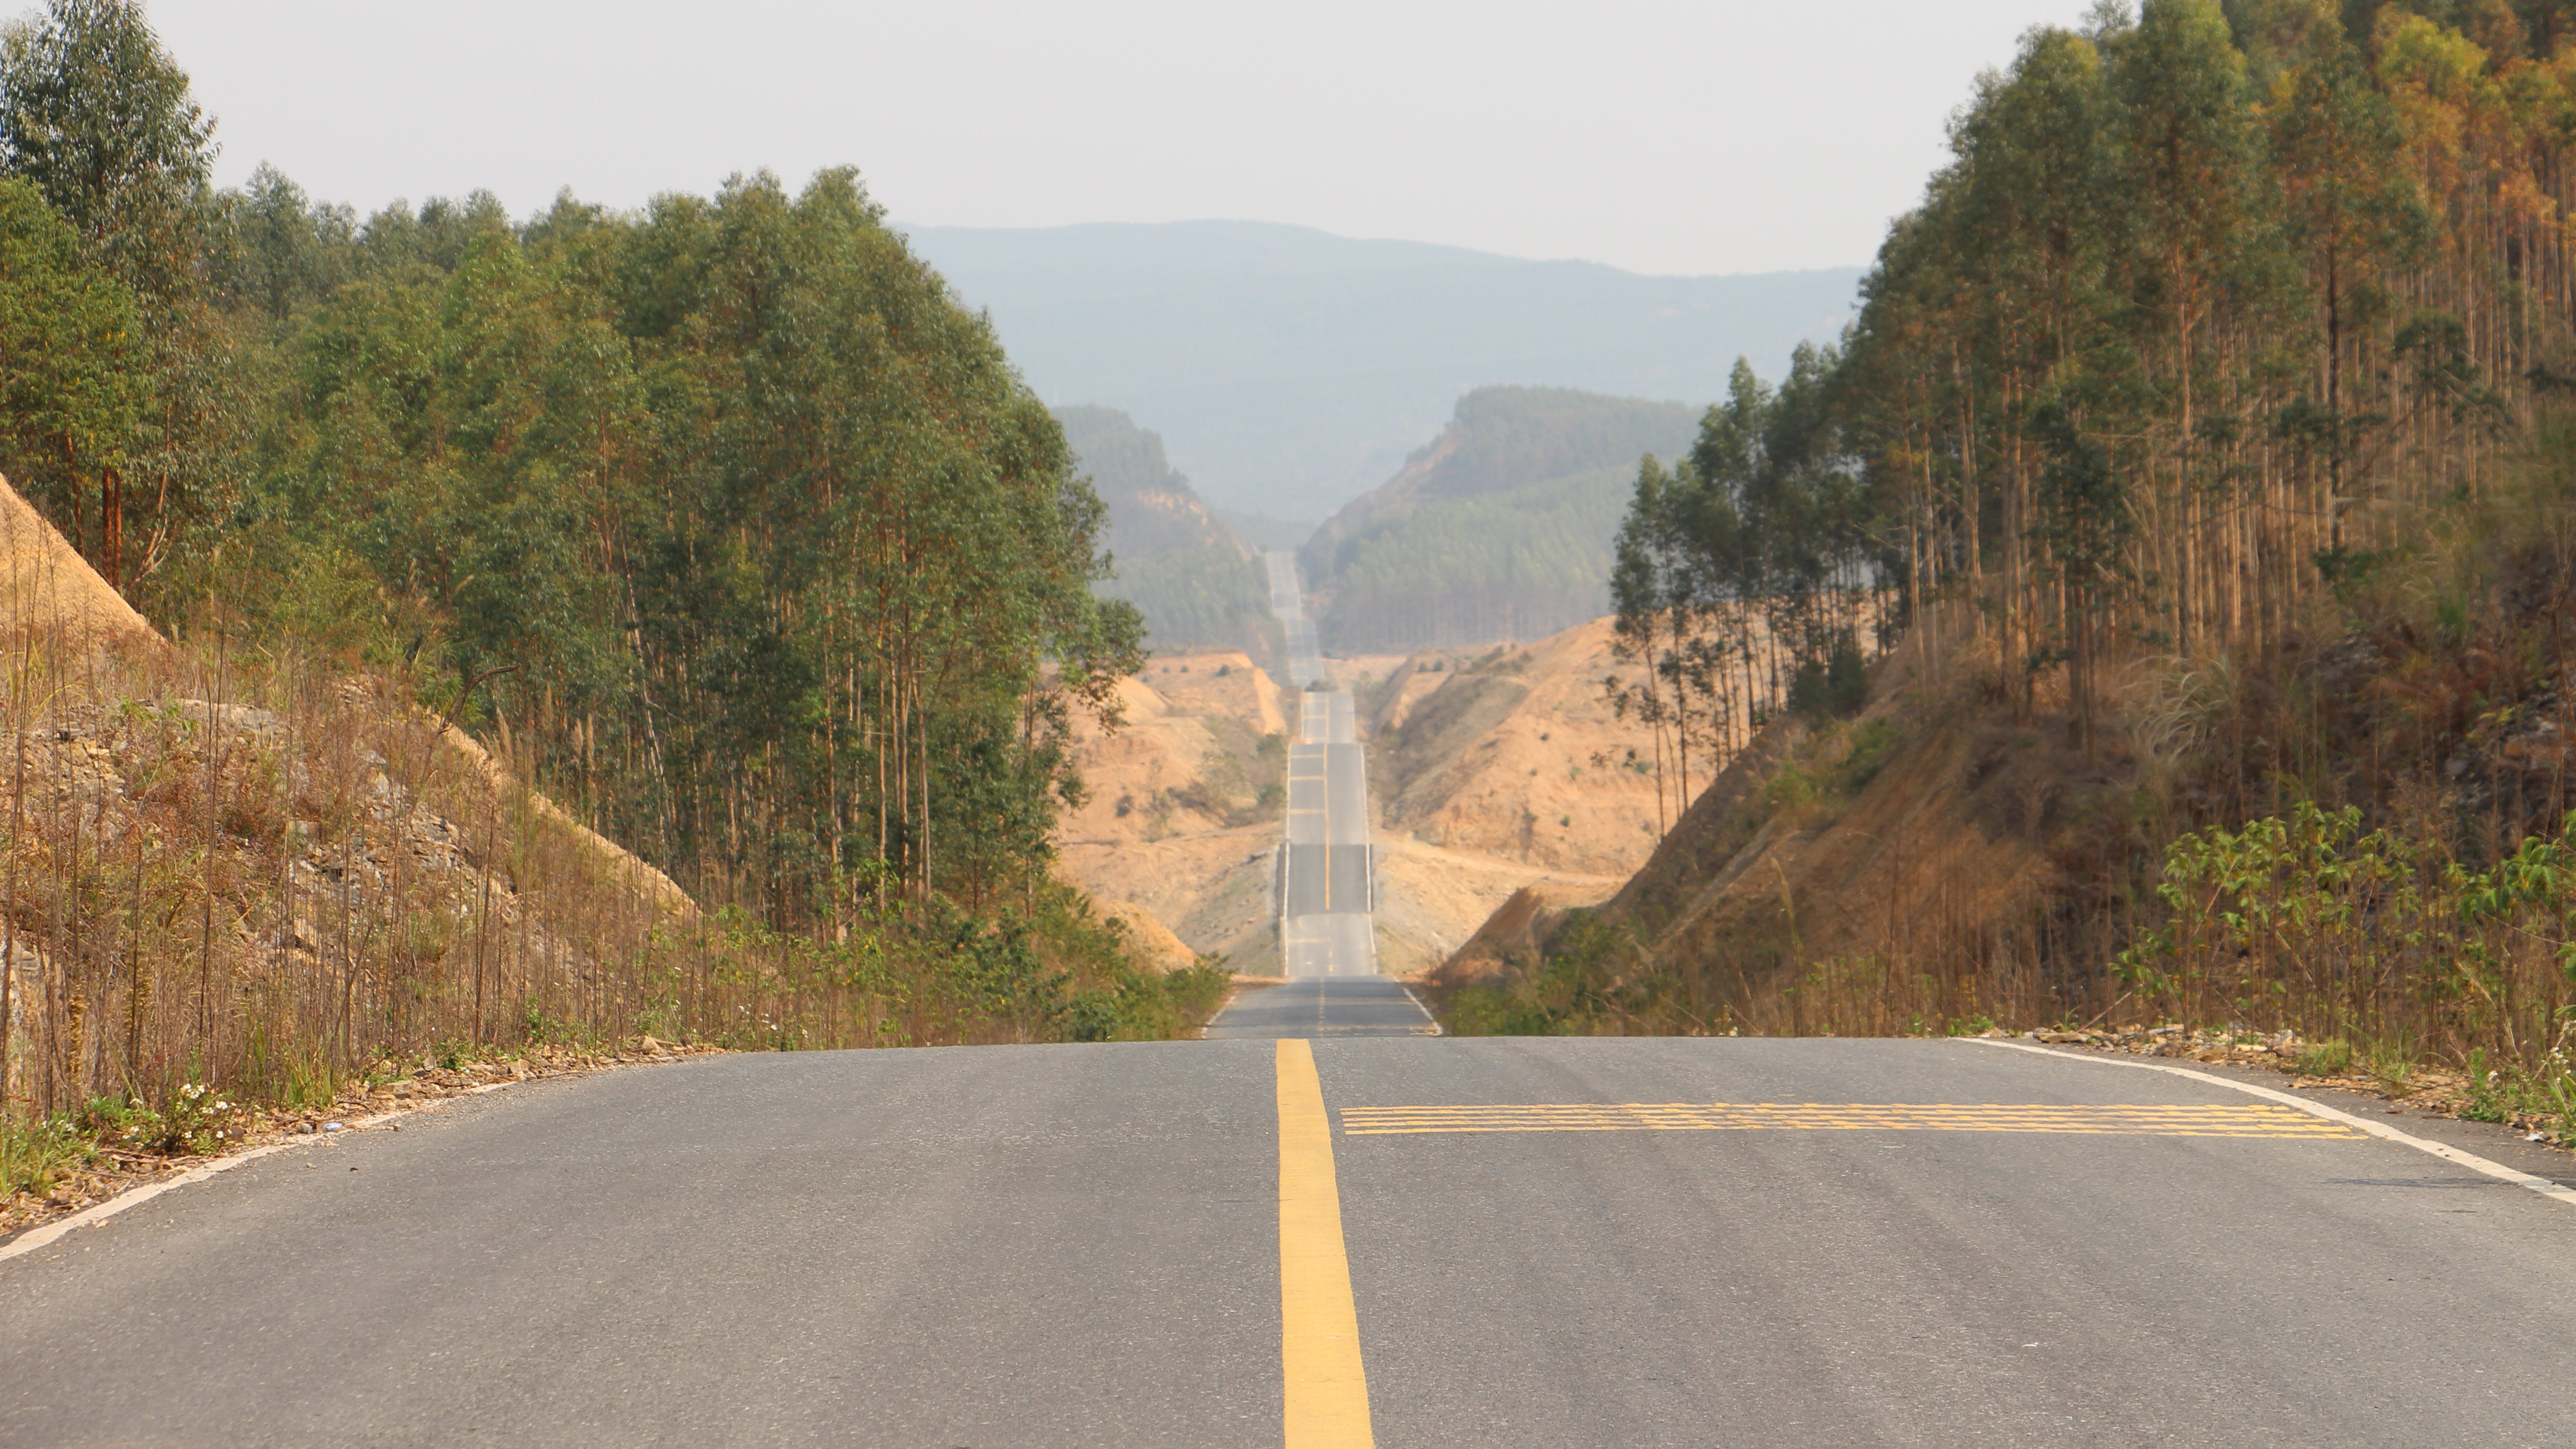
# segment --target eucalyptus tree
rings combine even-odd
[[[237,502],[257,406],[260,364],[206,290],[213,122],[192,99],[188,77],[152,31],[139,0],[49,0],[44,9],[0,28],[0,173],[28,180],[77,234],[87,257],[119,278],[137,298],[141,365],[151,384],[118,460],[95,474],[97,530],[89,531],[86,511],[69,496],[53,499],[55,517],[84,539],[106,580],[124,589],[152,579],[177,557],[193,561],[212,543],[207,531]],[[129,538],[129,503],[140,506],[139,537]]]
[[[121,467],[144,399],[134,296],[115,276],[85,264],[77,235],[26,181],[0,177],[0,469],[20,492],[58,518],[80,519],[80,496],[90,482]]]

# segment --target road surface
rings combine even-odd
[[[1293,552],[1273,549],[1265,554],[1273,612],[1282,624],[1288,657],[1290,687],[1300,689],[1324,679],[1316,624],[1305,614],[1300,582]]]
[[[1353,697],[1345,692],[1303,692],[1298,741],[1287,748],[1286,801],[1279,907],[1284,974],[1291,978],[1375,975],[1375,888],[1364,747],[1355,741]]]
[[[258,1161],[0,1265],[0,1444],[1182,1446],[2545,1445],[2576,1443],[2576,1209],[2403,1148],[2205,1084],[2075,1060],[1937,1041],[1388,1038],[738,1055],[521,1088]]]
[[[1295,1037],[1360,1036],[1424,1036],[1440,1034],[1432,1016],[1403,984],[1387,976],[1316,976],[1243,993],[1205,1029],[1211,1040]]]

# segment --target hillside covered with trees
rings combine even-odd
[[[1140,643],[1134,611],[1095,599],[1104,509],[1076,473],[1061,428],[1019,381],[991,334],[891,232],[851,171],[827,171],[794,193],[764,173],[622,216],[566,198],[522,224],[482,197],[354,216],[265,169],[238,194],[207,187],[211,127],[130,6],[66,0],[10,34],[0,107],[0,237],[10,278],[2,471],[153,619],[240,632],[303,631],[357,656],[406,661],[432,706],[509,737],[550,792],[698,889],[791,921],[822,919],[889,890],[988,896],[1043,858],[1050,795],[1069,787],[1055,738],[1069,710],[1095,707]]]
[[[1345,654],[1459,646],[1544,636],[1603,615],[1608,610],[1612,541],[1639,457],[1676,454],[1690,438],[1694,410],[1683,404],[1604,396],[1561,388],[1487,387],[1460,397],[1449,424],[1389,481],[1345,507],[1309,540],[1300,556],[1310,587],[1323,599],[1319,625],[1326,649]]]
[[[1391,474],[1445,419],[1461,392],[1496,382],[1658,398],[1700,398],[1719,388],[1738,354],[1775,371],[1799,341],[1829,341],[1854,315],[1857,267],[1724,276],[1646,276],[1583,260],[1536,261],[1420,242],[1348,238],[1278,223],[1204,220],[1013,229],[905,226],[912,243],[977,307],[989,309],[1002,338],[1043,396],[1112,405],[1152,424],[1213,507],[1306,521],[1303,530]]]
[[[185,1082],[258,1105],[319,1101],[390,1062],[660,1032],[751,1046],[1168,1035],[1185,1028],[1170,982],[1208,1011],[1222,972],[1141,973],[1081,895],[1050,875],[1057,810],[1084,793],[1066,750],[1077,724],[1115,725],[1115,689],[1144,659],[1137,609],[1101,595],[1110,513],[985,323],[890,229],[852,170],[827,169],[796,190],[763,171],[621,214],[572,199],[516,221],[484,194],[356,215],[264,167],[239,191],[209,184],[215,127],[134,0],[57,0],[0,28],[0,470],[42,519],[7,501],[0,700],[14,743],[0,917],[0,1213],[99,1134],[191,1112]],[[142,611],[105,642],[66,629],[44,601],[86,589]]]
[[[1641,470],[1620,536],[1617,601],[1628,653],[1654,666],[1658,697],[1634,697],[1711,786],[1620,900],[1559,930],[1546,969],[1518,983],[1522,1028],[1937,1030],[1967,1024],[2176,1020],[2332,1040],[2396,1083],[2427,1063],[2466,1068],[2475,1111],[2572,1117],[2565,1054],[2576,887],[2567,868],[2570,601],[2576,601],[2576,467],[2564,395],[2575,370],[2576,47],[2556,6],[2153,2],[2136,13],[2104,6],[2083,29],[2034,28],[2010,66],[1983,77],[1951,127],[1954,158],[1889,234],[1842,347],[1805,353],[1776,389],[1742,371],[1678,465]],[[1846,662],[1906,640],[1866,695]],[[1755,685],[1749,736],[1721,717],[1734,680]]]
[[[1097,585],[1099,593],[1135,604],[1155,651],[1178,652],[1204,648],[1244,649],[1260,659],[1268,652],[1268,601],[1266,580],[1250,549],[1209,509],[1165,455],[1162,439],[1113,408],[1076,405],[1055,410],[1077,464],[1108,510],[1103,542],[1112,560],[1112,574]]]

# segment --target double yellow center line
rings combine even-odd
[[[2346,1125],[2280,1105],[2056,1104],[1605,1103],[1570,1104],[1350,1107],[1341,1112],[1342,1131],[1351,1136],[1450,1133],[1666,1130],[1811,1130],[1940,1131],[2153,1136],[2344,1138],[2365,1135]]]

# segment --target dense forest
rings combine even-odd
[[[490,737],[585,821],[643,853],[709,901],[738,903],[780,927],[837,931],[855,909],[938,892],[973,908],[1042,871],[1055,798],[1077,789],[1060,744],[1073,711],[1101,711],[1142,644],[1135,610],[1098,596],[1105,515],[1050,414],[1021,382],[989,330],[889,228],[852,171],[825,171],[794,192],[764,172],[622,215],[566,197],[516,223],[487,195],[355,215],[264,167],[239,191],[209,185],[213,126],[130,0],[57,0],[9,29],[0,63],[0,468],[115,586],[164,628],[257,640],[293,634],[357,662],[405,669],[424,705]]]
[[[2567,206],[2576,141],[2576,50],[2560,49],[2564,20],[2552,5],[2336,5],[2323,0],[2158,0],[2136,15],[2105,5],[2083,29],[2034,28],[2010,67],[1986,74],[1951,126],[1953,159],[1891,233],[1863,287],[1865,309],[1838,349],[1804,351],[1777,389],[1743,369],[1678,468],[1642,471],[1621,536],[1617,604],[1634,653],[1653,657],[1675,722],[1725,706],[1724,661],[1740,661],[1765,623],[1780,632],[1786,657],[1759,673],[1760,707],[1776,710],[1841,647],[1883,641],[1936,598],[1969,597],[1989,616],[2010,692],[2026,713],[2057,697],[2089,733],[2106,690],[2108,661],[2274,648],[2299,631],[2316,601],[2359,584],[2419,533],[2424,510],[2492,489],[2514,443],[2576,374]],[[1692,739],[1720,755],[1742,732],[1703,726]]]
[[[1650,866],[1602,911],[1569,916],[1541,963],[1468,1013],[1515,1030],[1974,1032],[1996,1025],[2206,1032],[2196,1050],[2277,1053],[2323,1075],[2366,1071],[2395,1093],[2438,1068],[2457,1111],[2576,1132],[2576,846],[2570,620],[2576,617],[2576,443],[2564,397],[2575,372],[2576,37],[2556,4],[2158,0],[2027,33],[2010,65],[1984,75],[1950,124],[1951,159],[1887,238],[1841,346],[1804,352],[1775,387],[1742,368],[1677,464],[1641,467],[1620,533],[1615,589],[1622,646],[1652,683],[1607,686],[1656,730],[1659,762],[1686,770],[1693,804]]]
[[[1209,509],[1165,455],[1162,439],[1116,409],[1075,405],[1055,411],[1077,463],[1108,510],[1104,542],[1114,571],[1097,585],[1099,593],[1135,604],[1156,651],[1173,652],[1202,648],[1240,649],[1266,658],[1269,620],[1266,579],[1245,543]]]
[[[1345,507],[1308,542],[1301,557],[1310,585],[1324,601],[1319,624],[1327,649],[1345,653],[1378,652],[1538,638],[1600,616],[1608,607],[1612,549],[1633,468],[1641,456],[1676,455],[1691,436],[1692,409],[1683,404],[1610,397],[1562,388],[1486,387],[1465,394],[1439,437],[1415,452],[1395,478]]]

